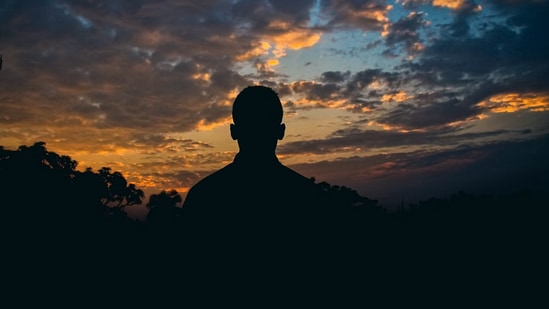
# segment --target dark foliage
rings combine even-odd
[[[141,204],[145,197],[143,191],[128,183],[120,172],[111,172],[110,168],[104,167],[95,172],[89,167],[84,172],[76,171],[77,162],[68,157],[48,151],[42,141],[30,146],[21,146],[16,150],[7,150],[0,146],[0,177],[2,192],[3,216],[10,226],[17,228],[49,230],[63,228],[82,228],[92,223],[103,227],[108,226],[127,233],[144,230],[145,225],[155,229],[173,229],[181,223],[181,197],[175,189],[151,195],[146,206],[150,210],[145,223],[129,218],[124,210],[128,206]],[[350,188],[322,182],[317,184],[323,192],[334,225],[339,224],[336,228],[365,238],[368,233],[376,233],[379,238],[387,237],[424,238],[455,236],[471,238],[488,231],[492,233],[521,232],[540,227],[547,212],[547,195],[534,192],[517,192],[503,196],[474,195],[460,192],[446,199],[433,198],[410,205],[395,212],[388,212],[374,200],[362,196]]]
[[[68,235],[75,232],[94,233],[104,231],[106,227],[117,228],[123,225],[130,225],[132,221],[124,211],[124,207],[142,203],[145,194],[133,184],[128,184],[120,172],[111,173],[110,169],[105,167],[95,172],[89,168],[82,172],[76,170],[77,162],[68,157],[48,151],[43,142],[38,142],[31,146],[21,146],[16,150],[7,150],[0,147],[0,186],[2,190],[3,217],[9,228],[33,237],[58,232],[57,236]]]
[[[537,265],[543,255],[547,232],[548,196],[535,192],[518,192],[502,196],[477,195],[460,192],[448,198],[434,198],[409,205],[395,212],[388,212],[374,200],[359,195],[355,190],[322,182],[317,184],[325,195],[327,210],[320,229],[308,234],[309,239],[299,238],[289,246],[281,243],[262,241],[259,234],[255,243],[233,243],[218,250],[213,242],[199,248],[188,245],[182,221],[181,197],[175,189],[151,195],[146,205],[149,210],[146,223],[129,218],[124,209],[143,202],[145,195],[133,184],[128,184],[123,175],[104,167],[95,172],[89,168],[83,172],[76,171],[77,163],[69,157],[46,151],[45,143],[39,142],[29,147],[23,145],[16,150],[0,149],[0,179],[3,235],[7,235],[3,248],[6,256],[15,265],[24,263],[27,272],[66,269],[74,263],[80,272],[116,272],[133,270],[150,265],[167,273],[185,271],[186,276],[203,276],[229,272],[228,276],[242,276],[244,270],[248,268],[247,276],[258,276],[256,270],[261,269],[261,276],[270,276],[283,280],[298,273],[307,277],[308,282],[364,278],[377,278],[379,286],[394,283],[391,278],[423,278],[444,282],[449,278],[465,280],[471,276],[494,279],[501,276],[504,268],[506,276],[520,276],[520,269],[531,273],[530,265]]]

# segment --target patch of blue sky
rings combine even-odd
[[[318,43],[311,47],[298,50],[288,50],[286,56],[281,58],[279,65],[275,67],[275,70],[291,77],[292,81],[305,80],[317,80],[324,72],[331,71],[338,71],[355,73],[367,69],[376,69],[389,70],[397,64],[397,61],[383,57],[382,52],[384,48],[381,35],[374,32],[366,32],[359,30],[350,30],[324,34]]]
[[[399,19],[408,15],[410,11],[411,10],[407,9],[400,3],[402,1],[389,1],[389,4],[393,7],[388,11],[387,16],[391,22],[393,22]]]
[[[319,26],[324,23],[324,22],[321,17],[321,9],[320,0],[317,0],[312,8],[309,13],[310,18],[308,27],[315,27]]]

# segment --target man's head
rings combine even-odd
[[[241,150],[244,146],[248,150],[264,148],[272,148],[273,151],[276,146],[276,141],[283,138],[285,129],[285,125],[282,123],[283,113],[282,105],[278,96],[271,88],[263,86],[248,86],[238,94],[233,104],[232,115],[234,124],[231,124],[231,135],[233,139],[238,140]]]
[[[238,125],[255,125],[267,122],[273,124],[279,124],[282,122],[283,112],[282,105],[278,96],[272,89],[264,86],[248,86],[238,94],[233,104],[232,114],[234,123]]]

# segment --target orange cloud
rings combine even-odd
[[[405,129],[401,126],[397,126],[381,123],[374,121],[368,121],[368,126],[376,128],[380,128],[386,131],[394,131],[402,133],[420,132],[424,132],[427,130],[423,129]]]
[[[385,103],[386,102],[392,102],[390,101],[399,102],[403,102],[413,97],[409,95],[404,91],[397,92],[399,93],[386,94],[382,96],[381,101]]]
[[[285,56],[288,49],[297,50],[314,46],[320,40],[321,36],[320,32],[309,29],[294,28],[291,24],[279,21],[274,21],[269,26],[270,33],[264,35],[255,43],[254,48],[236,57],[236,61],[246,61],[258,57],[272,54],[272,58],[267,60],[264,64],[266,69],[279,64],[278,59]]]
[[[350,16],[350,17],[354,19],[361,20],[360,19],[375,20],[379,22],[387,22],[390,20],[389,19],[386,15],[388,11],[392,9],[392,5],[389,5],[382,9],[376,9],[373,7],[367,7],[366,9],[362,10],[350,10],[347,12]]]
[[[477,104],[477,107],[483,108],[495,113],[510,113],[522,110],[526,110],[534,112],[549,111],[549,94],[544,94],[528,93],[524,94],[514,93],[509,93],[507,94],[501,94],[493,96],[487,100],[481,102]]]
[[[250,50],[236,57],[237,62],[238,61],[244,61],[252,59],[256,57],[261,56],[267,54],[272,47],[267,41],[258,41],[260,42],[256,42],[254,47]]]
[[[211,78],[211,74],[209,73],[199,73],[192,75],[192,78],[197,80],[201,80],[204,81],[209,82]]]
[[[488,115],[484,114],[478,114],[480,115],[475,115],[467,118],[464,120],[460,120],[448,123],[447,126],[452,127],[459,127],[470,122],[478,120],[482,120],[488,118]]]
[[[268,27],[282,32],[280,34],[272,35],[267,36],[267,39],[271,40],[275,45],[276,50],[280,50],[289,49],[297,50],[314,46],[320,39],[321,36],[319,32],[313,30],[296,28],[292,29],[291,25],[287,23],[278,22],[274,22]]]
[[[196,130],[199,131],[208,131],[218,127],[221,126],[231,123],[232,119],[230,116],[224,118],[219,121],[213,122],[209,122],[203,119],[198,122],[196,126]]]
[[[458,10],[463,8],[467,6],[469,1],[465,0],[433,0],[432,4],[435,6],[444,7],[450,8],[450,9],[454,10]],[[479,11],[483,8],[479,5],[477,5],[474,9],[475,11]]]

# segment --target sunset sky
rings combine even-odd
[[[249,84],[269,85],[279,93],[285,109],[286,136],[277,149],[281,162],[310,178],[350,187],[388,206],[434,196],[445,196],[459,191],[500,193],[522,188],[549,189],[549,1],[539,0],[317,0],[228,0],[42,0],[7,0],[0,2],[0,51],[4,60],[0,76],[0,144],[9,150],[43,140],[48,150],[78,160],[78,169],[110,167],[150,194],[174,188],[183,195],[198,180],[232,161],[238,148],[229,133],[231,105],[237,93]]]

